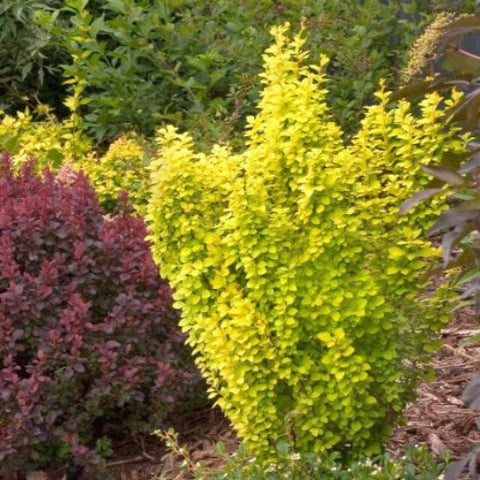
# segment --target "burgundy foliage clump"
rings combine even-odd
[[[16,470],[48,462],[66,450],[72,462],[93,465],[98,458],[93,448],[96,440],[114,432],[139,431],[147,420],[150,430],[162,424],[180,398],[184,398],[198,377],[177,326],[178,316],[172,305],[170,288],[160,277],[150,253],[143,220],[125,213],[106,219],[86,178],[80,174],[68,183],[62,183],[46,171],[40,178],[34,174],[32,165],[27,165],[18,176],[12,173],[9,156],[5,154],[0,159],[0,477]]]

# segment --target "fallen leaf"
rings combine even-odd
[[[41,471],[31,471],[26,474],[26,480],[48,480],[47,474],[45,472]]]
[[[448,450],[448,449],[444,442],[434,433],[430,433],[428,436],[428,443],[429,443],[433,453],[438,456],[441,456],[444,452]]]

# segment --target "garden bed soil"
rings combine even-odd
[[[458,459],[471,449],[476,443],[480,443],[480,429],[477,424],[480,414],[465,407],[461,399],[462,392],[473,377],[480,372],[480,343],[463,345],[467,339],[480,332],[480,321],[470,308],[458,312],[455,319],[442,332],[443,346],[435,355],[432,362],[436,375],[435,381],[418,386],[416,402],[406,408],[404,413],[406,424],[394,430],[388,449],[394,456],[400,456],[407,445],[427,444],[436,455],[441,455],[443,450],[449,450],[452,459]]]

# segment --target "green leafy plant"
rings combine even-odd
[[[438,463],[426,446],[412,446],[406,449],[405,455],[399,459],[393,459],[386,455],[370,458],[363,458],[343,464],[338,453],[323,455],[297,452],[287,440],[279,440],[275,446],[275,456],[267,462],[252,456],[242,443],[236,452],[229,456],[225,451],[225,446],[220,442],[215,445],[216,459],[215,466],[209,466],[193,460],[186,445],[180,445],[177,433],[171,430],[166,432],[156,432],[159,437],[164,440],[168,449],[177,462],[181,461],[181,470],[197,480],[275,480],[288,479],[294,480],[311,479],[340,480],[368,480],[372,478],[380,480],[438,480],[444,472],[448,463],[448,456]],[[163,480],[162,476],[157,480]]]
[[[46,106],[39,106],[33,114],[28,109],[13,116],[4,114],[0,110],[0,151],[8,151],[12,153],[14,166],[17,170],[32,158],[36,158],[36,167],[39,172],[47,166],[60,177],[67,179],[75,177],[75,172],[82,171],[87,175],[97,194],[100,203],[107,212],[111,213],[119,206],[119,194],[122,190],[128,193],[131,203],[139,213],[144,213],[148,194],[148,165],[150,156],[155,153],[140,137],[132,135],[122,136],[110,144],[106,150],[93,148],[93,142],[83,131],[77,115],[73,114],[63,121],[59,121]]]
[[[446,320],[444,290],[438,289],[436,296],[420,295],[425,284],[421,277],[439,252],[421,237],[425,228],[445,206],[442,199],[422,205],[405,217],[397,216],[402,202],[429,180],[419,165],[436,163],[448,152],[462,152],[465,145],[456,128],[444,129],[437,121],[442,115],[442,98],[434,93],[420,101],[418,118],[406,100],[389,109],[391,95],[383,89],[376,93],[379,103],[369,108],[358,133],[348,145],[342,139],[342,131],[330,116],[326,101],[325,57],[319,64],[303,65],[307,55],[301,35],[290,41],[284,27],[274,29],[275,43],[264,55],[263,92],[257,116],[250,118],[245,137],[246,149],[235,155],[228,146],[215,146],[209,154],[195,153],[192,138],[170,127],[160,131],[158,159],[152,162],[152,193],[147,214],[155,258],[174,288],[176,304],[182,311],[181,327],[187,332],[199,366],[210,385],[210,392],[254,454],[267,455],[277,440],[286,434],[300,451],[341,450],[345,456],[378,453],[394,421],[410,397],[420,373],[417,362],[435,347],[431,336]],[[458,95],[443,102],[453,107]]]
[[[9,115],[0,110],[0,151],[7,151],[14,155],[12,160],[16,169],[34,157],[36,161],[36,165],[39,170],[48,167],[53,170],[57,170],[65,163],[76,163],[92,149],[92,141],[82,130],[77,123],[74,115],[61,122],[53,115],[49,107],[40,104],[33,113],[28,108],[13,115]]]
[[[82,90],[83,103],[81,107],[88,129],[98,140],[115,138],[127,131],[135,129],[149,136],[160,123],[169,122],[189,131],[207,147],[214,140],[224,141],[245,126],[245,116],[252,114],[258,99],[257,76],[261,69],[261,54],[268,44],[268,27],[287,21],[297,25],[304,19],[309,48],[315,56],[321,52],[329,55],[330,97],[333,111],[348,135],[356,128],[365,104],[371,103],[380,78],[385,78],[390,85],[398,84],[405,57],[405,53],[427,18],[433,14],[435,7],[428,2],[391,0],[387,1],[339,2],[335,0],[287,0],[277,4],[266,0],[220,0],[215,2],[180,0],[111,0],[107,1],[66,0],[51,13],[38,9],[35,23],[47,31],[56,47],[68,52],[72,60],[64,62],[64,74],[69,84]],[[473,2],[469,1],[456,6],[461,11],[471,11]]]
[[[23,108],[26,104],[32,107],[36,106],[38,102],[47,103],[61,110],[61,100],[66,94],[66,90],[61,88],[62,63],[68,60],[68,52],[53,41],[49,32],[35,23],[36,14],[41,11],[52,13],[61,6],[63,0],[2,0],[0,7],[0,55],[2,59],[0,67],[0,109],[8,109],[12,111]]]
[[[149,151],[142,143],[140,139],[130,138],[122,136],[110,145],[105,155],[99,155],[92,153],[74,164],[75,168],[83,171],[88,177],[97,194],[100,204],[109,212],[113,212],[119,205],[119,194],[122,190],[128,193],[131,202],[139,214],[144,214],[149,193],[149,173],[148,169],[149,157]]]
[[[409,447],[401,459],[395,460],[386,455],[373,458],[365,458],[343,463],[338,453],[333,453],[329,455],[302,454],[292,451],[285,442],[280,442],[276,444],[277,455],[274,461],[266,464],[259,460],[250,456],[242,448],[235,457],[230,457],[223,468],[215,473],[196,477],[200,479],[227,480],[279,480],[288,478],[294,480],[310,479],[341,480],[368,480],[372,478],[383,480],[437,480],[445,470],[448,459],[438,462],[425,446],[419,446]]]

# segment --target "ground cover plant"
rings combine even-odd
[[[216,443],[214,456],[221,464],[208,465],[203,461],[195,461],[186,445],[180,445],[176,432],[170,431],[160,433],[171,453],[181,465],[180,472],[197,480],[277,480],[286,479],[299,480],[303,479],[348,480],[365,480],[373,478],[380,480],[438,480],[445,471],[448,460],[448,454],[439,461],[425,446],[415,445],[406,448],[405,453],[401,458],[394,459],[387,454],[370,458],[360,458],[345,464],[337,451],[330,454],[298,453],[287,440],[280,440],[275,446],[275,455],[266,466],[262,460],[250,455],[244,445],[240,444],[236,452],[230,455],[226,452],[226,446],[221,442]],[[162,474],[154,480],[165,480],[173,476]]]
[[[108,451],[108,439],[115,435],[138,432],[161,424],[199,379],[177,326],[178,314],[172,307],[170,288],[160,277],[150,253],[143,219],[129,215],[128,204],[112,218],[106,219],[86,178],[79,174],[60,180],[46,171],[42,177],[33,173],[33,164],[25,164],[18,175],[13,175],[10,156],[3,154],[0,166],[0,424],[0,475],[14,479],[15,472],[60,461],[98,468],[102,454]]]
[[[133,127],[148,135],[160,121],[177,121],[179,125],[192,131],[201,139],[231,136],[236,123],[242,125],[246,113],[250,113],[257,97],[256,88],[262,50],[268,45],[268,26],[289,20],[298,25],[304,16],[310,39],[309,47],[332,55],[332,95],[335,109],[344,121],[360,112],[362,104],[369,100],[379,78],[383,76],[395,81],[394,67],[413,38],[414,23],[397,21],[403,10],[401,2],[383,2],[369,0],[363,5],[356,3],[340,5],[337,1],[307,2],[287,1],[275,6],[271,1],[215,2],[161,2],[121,0],[116,2],[93,2],[71,1],[65,4],[70,16],[63,10],[48,29],[71,54],[74,62],[66,66],[65,75],[73,85],[82,85],[87,102],[83,107],[87,124],[97,138],[116,136],[127,128]],[[65,18],[66,26],[60,21]]]
[[[397,216],[402,202],[428,180],[420,165],[437,162],[448,152],[463,152],[465,140],[459,137],[457,128],[444,129],[437,121],[442,114],[442,97],[433,93],[420,102],[420,115],[416,118],[406,100],[389,109],[390,94],[382,89],[376,94],[380,103],[368,109],[360,129],[349,145],[343,142],[341,129],[332,119],[326,103],[325,68],[327,61],[323,56],[319,64],[303,65],[307,55],[301,35],[290,41],[284,27],[274,29],[275,44],[266,51],[263,90],[258,115],[249,119],[244,151],[235,155],[228,146],[215,146],[209,154],[196,153],[190,136],[169,127],[159,132],[159,158],[152,163],[152,192],[148,215],[154,256],[175,290],[176,305],[182,310],[181,327],[187,332],[199,365],[210,386],[210,392],[254,454],[265,455],[280,437],[287,436],[300,451],[340,450],[345,455],[379,453],[394,421],[410,397],[419,373],[417,362],[433,349],[432,334],[446,322],[444,290],[439,289],[434,297],[418,297],[424,285],[422,275],[438,253],[421,234],[444,206],[441,198],[402,217]],[[457,93],[445,103],[455,105]]]

